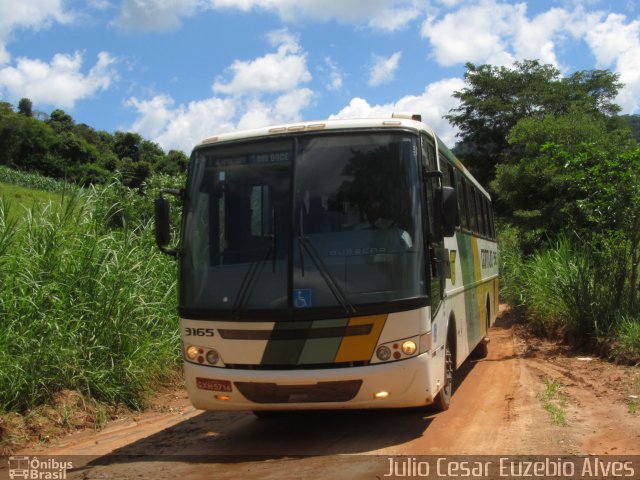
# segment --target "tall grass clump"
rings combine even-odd
[[[524,317],[526,310],[526,302],[524,286],[523,269],[523,258],[518,230],[512,227],[506,226],[499,230],[498,241],[500,252],[499,260],[500,276],[500,297],[509,304],[518,317]]]
[[[145,397],[152,387],[175,376],[179,353],[179,339],[175,311],[175,264],[156,250],[149,220],[117,229],[108,229],[100,191],[96,190],[81,194],[77,191],[64,197],[62,208],[34,206],[21,221],[10,220],[8,202],[0,198],[0,368],[0,411],[23,411],[50,400],[57,391],[71,389],[105,402],[139,408],[143,406]]]
[[[617,325],[616,338],[614,349],[614,354],[620,358],[633,362],[640,363],[640,318],[638,317],[624,316]]]
[[[608,262],[594,249],[583,242],[574,241],[566,236],[561,237],[553,244],[544,250],[535,252],[526,258],[521,255],[515,231],[507,229],[507,234],[501,238],[501,254],[504,298],[514,307],[517,316],[531,325],[536,333],[547,336],[563,335],[573,343],[594,346],[614,334],[621,312],[612,288],[614,281],[612,271],[607,268]]]

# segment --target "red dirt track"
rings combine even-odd
[[[270,419],[258,419],[250,413],[213,413],[194,410],[182,390],[161,398],[166,405],[162,412],[143,413],[138,418],[116,421],[99,433],[85,432],[65,437],[45,447],[34,447],[18,454],[43,456],[88,455],[74,459],[78,470],[68,474],[67,478],[99,479],[108,478],[247,478],[381,478],[388,471],[389,457],[396,455],[560,455],[581,454],[640,455],[640,415],[630,413],[625,401],[629,393],[626,388],[637,380],[639,368],[614,366],[595,359],[581,357],[560,346],[535,340],[520,334],[504,310],[491,331],[490,353],[486,359],[465,363],[456,375],[457,386],[449,411],[436,413],[423,409],[388,411],[305,413]],[[544,379],[554,379],[560,387],[561,406],[566,418],[566,426],[555,425],[543,405]]]

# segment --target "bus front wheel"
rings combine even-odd
[[[453,354],[449,345],[449,340],[447,339],[445,346],[444,377],[444,384],[434,400],[434,407],[439,411],[444,411],[449,408],[453,389],[453,381],[454,365]]]

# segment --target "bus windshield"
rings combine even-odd
[[[251,318],[251,312],[268,310],[301,312],[318,307],[334,307],[348,314],[356,313],[359,307],[425,297],[427,292],[421,216],[417,137],[408,133],[368,132],[358,133],[304,135],[199,148],[194,154],[188,184],[182,242],[180,300],[181,309],[204,311],[225,311]]]

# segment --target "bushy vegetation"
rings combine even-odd
[[[0,166],[0,183],[12,184],[30,188],[40,191],[55,192],[59,193],[72,191],[77,189],[76,185],[41,175],[36,173],[24,172],[3,166]]]
[[[32,207],[18,217],[9,213],[15,206],[8,198],[0,198],[0,310],[0,410],[22,411],[49,400],[59,391],[70,389],[106,402],[140,408],[149,390],[176,375],[179,356],[179,340],[175,310],[175,264],[156,250],[150,221],[152,200],[125,186],[115,178],[105,186],[78,190],[64,196],[61,205],[41,204]],[[181,179],[157,178],[150,183],[177,182]]]
[[[618,116],[620,108],[614,101],[621,86],[617,75],[605,70],[582,71],[564,77],[555,67],[534,61],[515,62],[511,68],[468,64],[465,78],[467,86],[455,95],[461,103],[447,118],[461,129],[461,139],[455,150],[491,191],[499,223],[503,225],[501,239],[503,293],[520,318],[527,321],[542,335],[562,335],[571,342],[604,350],[617,356],[640,358],[640,301],[640,149],[637,138],[638,116]]]
[[[13,105],[0,101],[0,164],[18,170],[36,172],[51,178],[84,185],[105,183],[114,171],[121,172],[123,184],[136,189],[154,174],[178,175],[185,172],[188,158],[182,151],[172,150],[166,153],[159,145],[143,138],[137,133],[117,131],[113,134],[103,131],[97,131],[85,124],[76,124],[70,115],[59,109],[55,109],[49,114],[33,112],[29,99],[22,99],[15,112]]]
[[[560,336],[577,345],[594,349],[603,353],[627,360],[640,359],[640,320],[618,303],[618,294],[612,287],[617,280],[615,273],[607,262],[607,255],[576,238],[562,237],[548,247],[525,257],[521,252],[516,229],[508,228],[503,230],[500,237],[504,300],[510,304],[519,318],[529,323],[538,335],[550,337]]]

